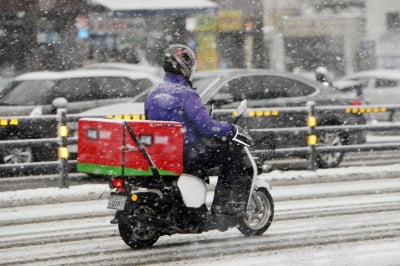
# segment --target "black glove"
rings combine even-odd
[[[242,145],[247,147],[253,144],[253,140],[246,130],[241,127],[237,125],[232,124],[233,128],[234,128],[231,136],[231,142],[235,143],[236,144]]]

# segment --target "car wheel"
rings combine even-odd
[[[12,147],[4,149],[1,155],[2,162],[5,164],[11,164],[28,163],[32,162],[33,156],[32,148],[30,147]]]
[[[341,162],[343,158],[344,154],[344,152],[327,152],[329,153],[324,153],[318,154],[317,159],[317,166],[320,168],[333,168],[338,166]],[[343,136],[338,132],[322,132],[318,137],[318,145],[321,146],[340,146],[344,144],[343,141]]]
[[[393,111],[390,116],[390,121],[393,122],[400,122],[400,112],[398,111]]]

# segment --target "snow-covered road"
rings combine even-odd
[[[0,201],[3,205],[0,209],[0,264],[58,265],[75,264],[102,265],[140,264],[177,265],[364,265],[396,265],[400,258],[400,179],[397,174],[400,165],[382,167],[355,167],[313,171],[292,171],[284,172],[274,171],[264,177],[276,184],[271,191],[276,203],[276,215],[271,227],[263,236],[249,238],[243,237],[235,228],[225,232],[214,231],[196,235],[162,236],[153,248],[141,250],[132,250],[123,243],[118,234],[117,226],[109,224],[113,212],[106,209],[106,199],[97,199],[106,189],[106,185],[85,185],[62,189],[52,188],[12,192],[0,192]],[[16,202],[22,206],[5,206]],[[44,201],[51,204],[37,204]]]

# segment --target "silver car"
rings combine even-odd
[[[356,91],[365,102],[371,105],[400,104],[400,70],[371,70],[369,71],[357,72],[344,77],[333,84],[340,90],[348,91],[352,90]],[[374,118],[378,120],[389,121],[400,121],[400,113],[398,112],[391,112],[375,113]]]

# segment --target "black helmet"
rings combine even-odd
[[[189,81],[191,77],[192,72],[194,72],[196,64],[195,54],[190,48],[185,45],[177,44],[173,44],[175,45],[171,45],[166,49],[164,61],[164,71],[167,72],[182,75],[185,79]]]

